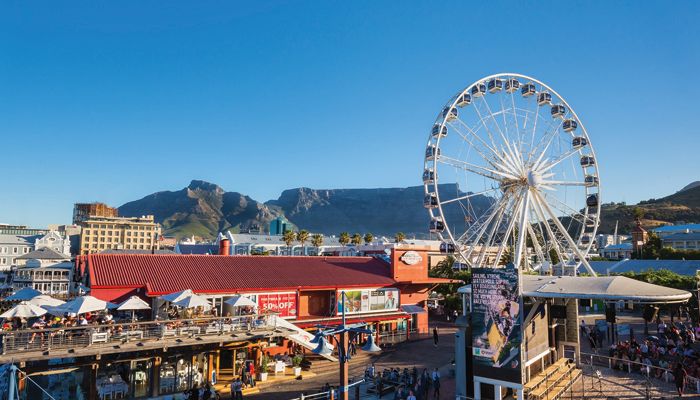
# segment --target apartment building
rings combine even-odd
[[[80,254],[96,253],[110,249],[145,250],[159,249],[159,239],[161,235],[161,229],[160,224],[156,223],[152,215],[137,217],[109,217],[91,216],[80,222],[82,228],[80,238]]]

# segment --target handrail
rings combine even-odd
[[[621,358],[612,357],[591,353],[581,352],[581,358],[583,362],[584,357],[590,357],[590,361],[589,365],[593,366],[593,357],[597,358],[607,360],[607,369],[613,369],[613,363],[621,362],[622,364],[627,365],[627,373],[632,373],[632,365],[637,365],[640,367],[640,371],[645,371],[646,376],[650,377],[652,371],[657,370],[662,372],[664,381],[668,383],[673,375],[673,371],[667,368],[663,368],[656,366],[629,360],[625,360]],[[700,393],[700,379],[689,375],[686,378],[686,386],[688,386],[692,383],[696,390],[696,393]],[[605,367],[605,363],[601,366]],[[600,366],[601,364],[596,364]]]
[[[144,322],[100,324],[93,324],[71,327],[61,327],[41,329],[28,329],[0,332],[1,354],[11,354],[35,351],[46,351],[58,349],[68,349],[90,347],[97,344],[107,344],[124,343],[132,341],[162,340],[171,337],[175,338],[212,336],[243,331],[247,332],[264,329],[276,328],[276,319],[271,315],[253,315],[229,317],[206,317],[190,319],[157,320]]]

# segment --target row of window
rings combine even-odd
[[[27,280],[69,280],[69,272],[67,271],[49,270],[45,271],[39,270],[25,270],[19,269],[16,274],[16,279]]]
[[[117,224],[118,225],[112,224],[89,224],[86,232],[89,232],[89,229],[123,229],[126,225],[129,228],[126,229],[135,230],[152,231],[156,228],[154,226],[144,225],[139,225]]]
[[[25,246],[20,247],[14,246],[15,247],[0,246],[0,254],[10,254],[10,252],[13,254],[25,254],[29,253],[31,247]]]
[[[68,294],[68,283],[59,283],[55,282],[51,283],[38,283],[22,283],[12,284],[18,290],[25,287],[29,287],[39,291],[45,294]]]
[[[115,249],[119,248],[119,243],[101,244],[93,243],[89,245],[85,245],[82,247],[84,254],[89,250],[93,251],[111,249]],[[128,244],[124,245],[124,249],[131,249],[150,250],[152,246],[147,243],[145,244]]]

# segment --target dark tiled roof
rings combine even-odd
[[[218,254],[219,248],[219,244],[178,244],[177,246],[180,254],[202,255],[209,254]]]
[[[383,287],[397,284],[390,276],[389,265],[381,260],[369,257],[313,257],[291,256],[229,256],[207,255],[136,255],[96,254],[87,256],[90,282],[91,287],[125,288],[146,287],[148,295],[159,295],[189,289],[199,293],[225,293],[248,292],[264,290],[292,290],[302,287],[313,288],[364,287]]]
[[[71,256],[67,256],[52,249],[48,248],[41,248],[41,249],[33,251],[18,257],[15,259],[21,259],[54,260],[69,260]]]

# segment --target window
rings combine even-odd
[[[23,253],[26,254],[29,252],[29,248],[27,247],[26,246],[23,250]]]
[[[18,253],[18,249],[17,247],[13,247],[13,254],[17,254]]]
[[[5,258],[0,258],[0,265],[6,265],[7,263],[7,259]]]
[[[89,235],[90,234],[90,230],[86,229],[85,231],[85,235]]]

